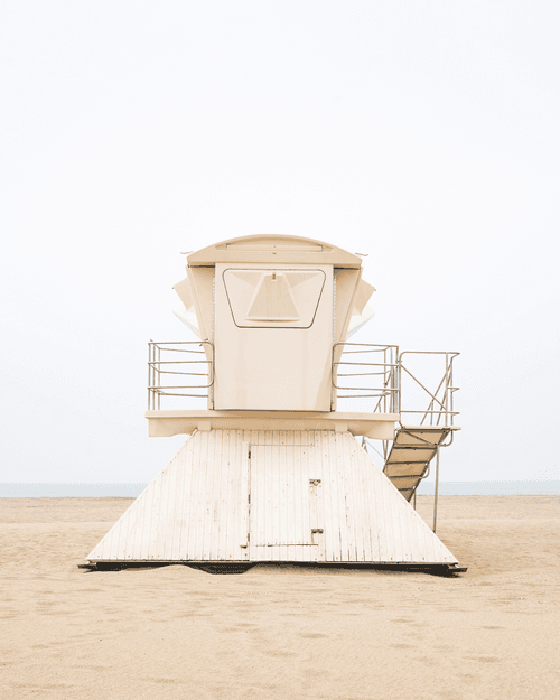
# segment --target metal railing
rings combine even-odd
[[[421,389],[424,400],[429,400],[427,408],[420,408],[416,409],[408,408],[409,403],[405,401],[405,406],[401,408],[401,425],[403,415],[423,416],[418,424],[433,427],[453,427],[455,416],[459,414],[454,409],[454,394],[459,388],[452,386],[453,380],[453,360],[460,353],[452,352],[438,352],[406,351],[399,356],[399,369],[402,377],[404,372]],[[444,371],[434,392],[430,391],[420,379],[405,366],[402,359],[404,355],[440,357],[444,362]]]
[[[386,413],[401,413],[401,424],[411,422],[407,419],[418,418],[416,425],[434,427],[453,427],[455,417],[458,413],[454,408],[454,393],[459,389],[453,386],[453,359],[460,353],[450,352],[423,352],[409,351],[399,352],[399,346],[350,343],[336,343],[333,347],[333,391],[332,402],[334,408],[339,400],[350,399],[374,399],[368,411]],[[436,367],[438,373],[430,372],[428,378],[423,375],[419,378],[420,373],[414,366],[414,372],[402,360],[414,362],[421,356],[430,356],[438,361],[441,357],[441,373]],[[431,391],[426,385],[435,380],[435,388]],[[349,382],[344,377],[352,377],[352,386],[345,385]],[[349,357],[360,354],[359,358]]]
[[[148,378],[148,410],[161,410],[161,396],[189,397],[210,399],[214,381],[214,346],[210,341],[176,342],[159,342],[149,341]],[[184,376],[205,378],[188,383],[184,383]],[[205,371],[193,371],[199,369],[205,370],[199,365],[206,365]]]
[[[431,352],[399,351],[399,346],[350,343],[336,343],[333,347],[331,409],[336,410],[337,402],[346,399],[368,399],[368,412],[401,414],[401,424],[409,424],[414,416],[416,425],[431,427],[453,427],[457,413],[454,409],[454,393],[459,389],[453,386],[453,359],[459,354],[454,352]],[[214,375],[214,346],[210,341],[149,342],[148,410],[161,410],[161,396],[200,398],[213,400]],[[417,370],[414,361],[427,356],[441,360],[443,374],[438,373],[435,382],[433,370],[428,376]],[[185,377],[194,378],[189,382],[185,382]]]
[[[398,346],[350,343],[336,343],[333,347],[333,359],[332,378],[333,384],[332,409],[336,406],[336,399],[359,399],[370,398],[377,399],[373,407],[373,412],[392,413],[398,413],[400,404],[399,363],[398,365],[399,350]],[[361,386],[343,386],[340,384],[348,381]],[[354,378],[367,378],[367,386]],[[350,355],[361,355],[357,358],[346,359]],[[340,379],[352,376],[352,380]],[[339,368],[345,370],[341,372]]]

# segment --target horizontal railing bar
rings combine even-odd
[[[375,398],[385,396],[382,394],[358,394],[356,395],[337,395],[338,400],[339,399],[352,398]]]
[[[211,341],[204,341],[200,340],[198,341],[149,341],[148,345],[198,345],[200,346],[203,345],[212,345]]]
[[[460,413],[456,411],[450,411],[445,409],[437,410],[429,410],[431,411],[423,410],[419,410],[401,409],[400,413],[430,414],[443,415],[450,416],[454,416]],[[437,427],[436,425],[431,427]]]
[[[171,394],[166,391],[156,391],[158,392],[154,392],[159,396],[190,396],[191,398],[198,399],[206,399],[208,398],[208,394]]]
[[[147,363],[151,366],[154,367],[160,364],[212,364],[212,360],[192,360],[190,361],[182,361],[166,363],[160,363],[159,361],[151,362]]]
[[[395,364],[385,363],[375,363],[359,362],[339,361],[335,361],[332,365],[342,365],[340,364],[347,365],[363,366],[378,367],[389,367],[393,368],[399,366]]]
[[[168,352],[176,352],[192,354],[205,354],[206,350],[195,350],[183,348],[163,347],[156,347],[161,353]],[[154,355],[155,357],[155,352]]]
[[[153,384],[147,388],[151,391],[158,391],[161,389],[209,389],[213,384],[190,384],[187,386],[176,386],[164,384]]]
[[[342,391],[357,391],[380,392],[376,395],[384,396],[382,395],[388,395],[394,393],[398,391],[397,389],[385,389],[373,387],[342,387],[334,385],[337,390]]]
[[[205,352],[203,351],[196,350],[192,350],[177,348],[160,348],[158,347],[159,350],[163,352],[175,352],[193,354],[205,354]]]
[[[380,389],[376,389],[375,387],[364,388],[358,387],[339,387],[338,390],[341,391],[358,391],[369,392],[376,396],[388,396],[393,392]],[[344,396],[341,397],[344,398]]]
[[[148,362],[149,366],[156,370],[156,372],[164,372],[169,371],[164,369],[158,369],[160,364],[179,365],[200,365],[209,364],[209,365],[213,364],[211,360],[194,360],[191,362]],[[179,374],[179,370],[177,370],[177,374]]]
[[[205,362],[203,361],[181,360],[182,361],[177,360],[179,361],[158,361],[148,362],[149,366],[152,366],[164,364],[175,364],[173,365],[182,364],[191,364],[194,362]],[[209,360],[204,361],[210,363],[213,361]]]
[[[417,355],[421,354],[428,355],[447,355],[453,358],[461,354],[457,352],[433,351],[404,351],[400,353],[400,357],[406,354],[413,354]]]
[[[388,352],[388,348],[381,348],[379,349],[363,350],[355,351],[347,350],[343,350],[343,354],[350,354],[371,353],[381,353]]]
[[[373,391],[377,391],[385,393],[394,393],[400,390],[397,388],[390,388],[385,386],[383,387],[342,387],[333,383],[334,388],[344,391],[345,390],[356,390]]]
[[[396,349],[400,346],[395,345],[391,345],[362,343],[357,343],[339,342],[334,344],[334,347],[344,346],[355,347],[369,347],[383,349],[387,349],[392,348]],[[197,342],[196,340],[192,342]]]
[[[337,377],[362,376],[386,376],[384,375],[388,373],[383,372],[353,373],[338,373],[337,371]]]
[[[163,374],[173,375],[188,376],[206,376],[210,373],[206,372],[205,373],[185,372],[175,372],[163,370],[157,370],[158,374],[158,375]]]

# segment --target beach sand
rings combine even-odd
[[[440,498],[438,534],[469,572],[450,579],[427,574],[260,565],[239,576],[215,576],[183,566],[90,573],[76,567],[134,499],[120,498],[0,499],[1,562],[0,697],[7,700],[23,698],[120,700],[125,698],[252,699],[404,699],[543,700],[560,697],[560,496],[445,496]],[[432,497],[419,497],[419,512],[431,525]]]

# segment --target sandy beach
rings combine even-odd
[[[452,579],[427,574],[260,565],[240,576],[215,576],[183,566],[103,572],[87,572],[76,567],[134,499],[122,498],[0,498],[1,568],[0,698],[72,698],[106,700],[150,698],[228,699],[254,698],[343,699],[347,700],[424,698],[540,700],[560,697],[560,496],[445,496],[440,498],[438,535],[469,571]],[[419,512],[431,524],[432,497],[419,497]]]

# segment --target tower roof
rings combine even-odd
[[[338,268],[359,269],[362,264],[360,257],[328,243],[298,236],[282,235],[253,235],[230,239],[214,244],[188,255],[187,260],[189,266],[212,266],[218,263],[292,263],[331,264]]]

